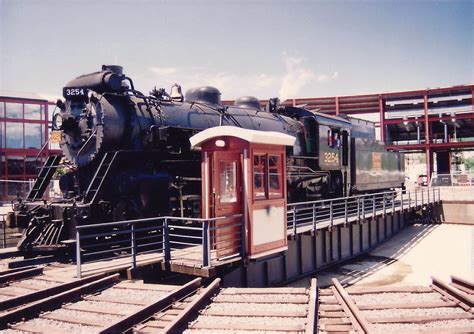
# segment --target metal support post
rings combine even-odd
[[[132,264],[132,268],[135,269],[136,269],[136,249],[135,230],[135,225],[133,222],[131,225],[131,246]]]
[[[82,274],[81,271],[81,255],[80,236],[80,232],[77,228],[76,230],[76,263],[77,271],[76,278],[79,279],[80,279]]]
[[[360,220],[360,197],[358,197],[357,200],[357,219],[359,223]]]
[[[425,205],[424,204],[424,192],[422,187],[421,192],[421,206]]]
[[[169,263],[171,259],[171,255],[170,242],[169,235],[168,218],[166,218],[164,219],[163,230],[163,249],[164,261],[165,263]]]
[[[312,214],[312,230],[313,232],[316,231],[316,205],[317,204],[313,203]]]
[[[330,219],[331,229],[333,226],[333,202],[331,199],[330,204]]]
[[[411,191],[408,191],[408,207],[410,210],[411,206]]]
[[[293,225],[292,227],[293,231],[293,236],[296,236],[297,234],[296,223],[296,219],[297,211],[296,206],[294,206],[293,215],[293,223],[292,221]]]
[[[404,201],[403,194],[403,190],[401,190],[401,209],[403,214],[404,208]]]
[[[346,197],[345,202],[345,208],[344,212],[345,218],[345,224],[348,224],[348,200]]]
[[[362,197],[362,217],[365,221],[365,197]]]
[[[375,196],[374,194],[372,201],[372,212],[373,210],[372,214],[373,214],[372,218],[375,219],[376,213],[376,203]]]
[[[393,191],[392,196],[392,216],[394,215],[395,209],[394,211],[395,207],[395,194]]]
[[[202,234],[202,238],[203,242],[202,247],[203,245],[202,253],[203,251],[203,259],[202,266],[205,267],[209,267],[210,265],[210,256],[209,231],[209,224],[208,220],[203,222]]]
[[[383,217],[385,217],[386,213],[386,195],[387,194],[383,193]]]
[[[418,205],[417,191],[415,188],[415,209]]]

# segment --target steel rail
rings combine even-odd
[[[24,268],[20,268],[8,270],[0,272],[0,284],[3,284],[21,279],[27,278],[39,275],[43,273],[43,268],[41,267],[22,267]]]
[[[454,298],[464,310],[469,311],[474,305],[474,297],[470,296],[464,292],[454,288],[439,279],[435,278],[436,277],[431,277],[432,281],[432,285],[435,290],[447,297],[452,299]]]
[[[370,333],[371,331],[370,326],[368,322],[361,312],[352,300],[347,292],[336,278],[332,278],[333,287],[336,297],[341,303],[344,310],[349,311],[349,315],[351,322],[358,331],[362,331],[364,333]]]
[[[24,304],[33,302],[66,291],[91,282],[95,280],[99,279],[105,276],[105,274],[101,274],[93,276],[83,279],[56,285],[56,286],[51,287],[26,294],[14,297],[0,301],[0,311],[2,311],[23,305]]]
[[[197,278],[163,296],[157,300],[145,306],[134,313],[121,319],[105,328],[101,329],[99,333],[115,333],[126,332],[130,330],[135,326],[151,317],[156,313],[161,311],[166,308],[171,306],[175,302],[180,300],[197,291],[197,290],[202,284],[202,278]]]
[[[318,313],[318,305],[319,297],[318,293],[317,278],[313,278],[311,281],[308,312],[307,317],[307,323],[306,327],[305,332],[307,334],[317,333],[317,329],[318,327],[317,323]]]
[[[67,302],[71,302],[75,300],[80,299],[82,294],[91,293],[95,292],[119,281],[119,274],[115,274],[115,275],[104,277],[104,275],[98,275],[77,281],[72,282],[75,283],[80,282],[80,285],[57,294],[52,295],[48,295],[42,299],[29,303],[4,313],[0,315],[0,328],[6,328],[6,324],[25,319],[30,319],[40,312],[53,309],[62,304]]]
[[[451,285],[452,285],[460,290],[470,294],[474,294],[474,282],[466,280],[456,276],[452,275],[451,276]]]
[[[198,295],[177,315],[175,319],[168,324],[161,332],[168,333],[174,333],[179,332],[180,328],[184,326],[190,318],[196,312],[204,305],[209,302],[212,296],[219,290],[220,278],[217,278]]]

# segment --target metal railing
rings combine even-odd
[[[184,218],[168,216],[97,224],[76,226],[76,254],[77,274],[78,278],[82,276],[82,267],[84,263],[123,258],[129,259],[130,268],[136,268],[139,261],[147,261],[151,258],[139,257],[148,254],[161,258],[166,264],[174,260],[186,261],[202,267],[210,267],[214,263],[226,258],[241,256],[243,246],[242,241],[241,214],[231,216],[206,219],[198,218]]]
[[[28,194],[33,186],[36,180],[31,180],[24,181],[22,180],[0,180],[0,201],[5,203],[10,202],[18,198],[25,199]],[[59,188],[59,180],[51,180],[50,183],[44,193],[43,199],[52,199],[61,198],[62,196],[61,192]]]
[[[474,186],[474,172],[453,172],[449,174],[438,174],[435,172],[433,172],[431,177],[430,186],[437,186],[435,187],[444,186],[449,186],[447,187],[456,186]]]
[[[347,197],[306,202],[293,203],[287,204],[287,225],[288,235],[296,235],[299,228],[314,231],[322,226],[332,226],[340,224],[346,224],[353,221],[358,221],[378,215],[392,214],[396,211],[412,208],[422,207],[427,204],[440,201],[440,192],[439,188],[421,188],[410,191],[406,190],[392,191],[369,194]]]
[[[245,242],[242,226],[242,214],[208,219],[198,218],[185,218],[168,216],[97,224],[83,225],[76,227],[76,250],[77,278],[82,276],[82,267],[84,263],[112,259],[124,258],[126,265],[136,268],[137,262],[152,260],[142,255],[150,254],[167,263],[178,263],[203,268],[210,267],[226,259],[234,259],[242,256]],[[440,201],[440,188],[422,188],[409,191],[391,191],[347,197],[287,204],[287,235],[294,235],[305,231],[357,221],[380,215],[392,214],[410,208],[422,208],[428,204]]]

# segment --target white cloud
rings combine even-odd
[[[143,90],[158,86],[168,89],[175,83],[181,84],[184,90],[194,87],[208,85],[218,88],[223,95],[222,99],[234,99],[246,95],[252,95],[262,99],[279,96],[282,101],[286,99],[299,97],[303,95],[317,95],[317,85],[326,84],[338,78],[339,72],[327,73],[315,73],[304,57],[289,55],[283,52],[282,57],[284,68],[283,75],[264,73],[247,74],[236,72],[222,71],[210,66],[174,67],[161,67],[157,66],[149,67],[149,75],[142,75],[137,86]]]

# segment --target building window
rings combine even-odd
[[[17,103],[12,103],[6,102],[8,103],[5,103],[6,114],[6,118],[10,118],[19,119],[23,118],[23,104]]]
[[[25,175],[35,176],[38,174],[38,170],[37,167],[39,167],[39,162],[37,165],[36,157],[26,157],[25,162]]]
[[[6,122],[6,130],[5,128],[6,136],[6,147],[9,148],[24,148],[23,123]]]
[[[283,183],[282,177],[283,163],[281,154],[262,154],[254,154],[253,159],[254,195],[254,199],[283,198]]]
[[[8,175],[11,176],[23,176],[24,166],[24,157],[20,156],[9,156],[7,157],[7,161]]]
[[[24,117],[25,119],[36,120],[41,120],[43,117],[43,113],[44,109],[43,105],[35,104],[24,104]]]
[[[5,143],[4,138],[5,140],[4,131],[4,123],[2,122],[0,122],[0,148],[5,148]]]
[[[0,118],[4,118],[5,116],[4,112],[5,110],[4,106],[4,102],[0,102]]]
[[[40,124],[29,123],[25,123],[25,148],[41,148],[42,144],[42,125]]]

